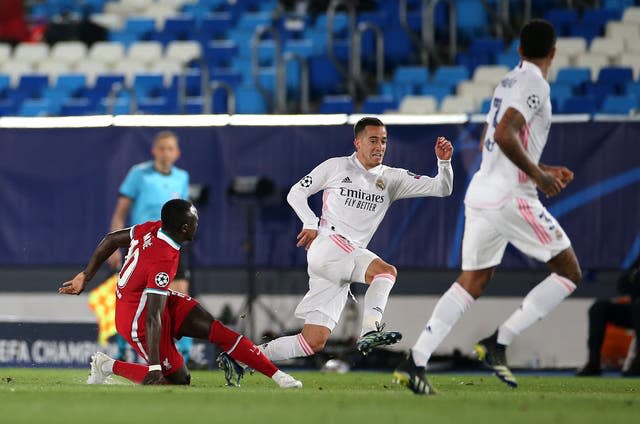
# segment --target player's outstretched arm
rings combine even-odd
[[[85,286],[93,277],[99,268],[112,253],[119,248],[128,246],[130,242],[130,229],[123,229],[107,234],[95,249],[84,271],[80,272],[71,280],[63,283],[59,290],[59,294],[65,294],[78,295],[83,292]]]
[[[549,197],[557,195],[561,191],[564,186],[561,180],[540,168],[538,165],[532,162],[521,146],[520,137],[520,131],[526,125],[526,121],[523,115],[516,108],[509,107],[504,114],[497,126],[494,135],[494,139],[504,154],[520,169],[535,182],[539,189]]]
[[[436,156],[439,160],[450,160],[453,154],[453,150],[452,143],[444,137],[439,136],[436,141],[435,148],[434,148]]]

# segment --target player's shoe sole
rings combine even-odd
[[[240,382],[244,375],[244,370],[230,355],[225,352],[223,352],[217,357],[216,361],[219,367],[219,368],[223,370],[227,386],[233,386],[238,387],[240,386]]]
[[[518,386],[516,378],[506,364],[506,361],[496,361],[494,352],[492,352],[492,347],[485,339],[477,343],[474,347],[474,353],[478,360],[482,362],[487,367],[492,370],[499,379],[510,387],[515,388]]]
[[[381,346],[391,345],[396,343],[402,339],[402,335],[400,332],[392,331],[383,331],[384,324],[380,325],[377,324],[377,331],[370,331],[359,338],[356,343],[357,349],[365,355],[371,352],[375,348]]]

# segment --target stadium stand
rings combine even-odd
[[[382,113],[387,110],[480,113],[486,109],[486,99],[492,95],[488,87],[497,83],[505,72],[519,62],[515,27],[494,25],[483,0],[438,1],[432,21],[434,44],[426,46],[422,32],[430,29],[422,19],[425,1],[370,1],[368,9],[354,10],[353,26],[349,10],[317,10],[304,14],[284,8],[278,1],[176,0],[59,1],[45,0],[30,5],[29,16],[32,21],[50,21],[59,16],[85,16],[108,31],[107,39],[87,45],[78,37],[50,45],[42,42],[25,42],[12,46],[0,43],[0,76],[10,84],[4,88],[0,115],[21,113],[51,115],[102,111],[112,87],[96,87],[97,78],[115,74],[124,76],[121,96],[141,97],[135,102],[139,113],[175,113],[183,109],[198,113],[211,109],[202,104],[210,90],[208,83],[196,88],[203,71],[216,86],[226,83],[237,100],[236,113],[302,112],[302,86],[308,87],[312,112],[335,111]],[[598,7],[569,8],[565,2],[532,1],[531,16],[545,17],[555,24],[558,33],[557,54],[548,76],[557,113],[570,98],[595,100],[597,113],[607,103],[607,114],[631,102],[605,102],[608,97],[626,96],[638,100],[636,85],[640,71],[640,8],[632,1],[602,1]],[[57,84],[59,76],[81,74],[85,83],[72,98],[60,100]],[[34,98],[20,83],[22,76],[34,74],[48,76],[48,85]],[[611,67],[623,69],[624,79],[609,83],[620,75],[608,69],[600,79],[600,71]],[[278,110],[277,94],[286,89],[286,105]],[[186,93],[178,93],[181,73],[189,82]],[[154,96],[147,96],[148,75],[154,75]],[[456,6],[456,28],[448,29],[448,18]],[[512,7],[510,19],[514,22],[523,17],[522,11]],[[214,109],[227,112],[218,93]],[[591,83],[585,85],[584,70],[589,70]],[[567,78],[575,68],[580,79]],[[382,48],[378,51],[377,31],[381,34]],[[256,41],[256,32],[271,27]],[[406,21],[399,9],[406,4]],[[449,45],[454,30],[457,44]],[[179,105],[179,98],[190,104]]]

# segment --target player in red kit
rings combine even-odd
[[[218,345],[223,351],[220,361],[228,383],[243,372],[234,360],[241,362],[273,379],[281,388],[302,388],[302,383],[280,370],[247,338],[228,328],[218,321],[195,300],[168,288],[176,273],[181,245],[193,239],[198,225],[197,209],[189,202],[181,199],[173,199],[162,207],[161,221],[149,222],[107,234],[94,251],[85,270],[76,275],[73,280],[63,283],[59,290],[61,294],[80,294],[105,260],[118,248],[130,246],[120,274],[116,290],[116,329],[149,365],[144,365],[115,360],[100,352],[92,356],[89,384],[103,384],[112,373],[137,383],[148,384],[190,384],[190,375],[173,341],[184,336],[207,340]]]

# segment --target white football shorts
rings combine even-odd
[[[372,252],[356,246],[340,235],[334,233],[325,235],[319,235],[312,243],[307,253],[309,281],[309,290],[297,307],[295,313],[296,317],[304,319],[306,324],[322,325],[332,330],[338,322],[349,295],[350,282],[364,283],[366,271],[370,263],[379,257]]]
[[[504,206],[498,209],[481,209],[465,206],[465,227],[462,245],[462,270],[479,270],[497,266],[502,260],[507,243],[511,243],[523,253],[545,263],[572,245],[562,228],[556,220],[546,209],[538,199],[514,197],[506,202]]]

